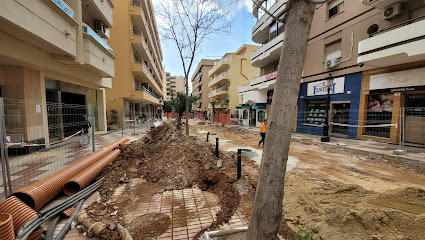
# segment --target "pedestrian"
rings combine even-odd
[[[258,146],[260,146],[261,143],[263,143],[263,147],[264,147],[265,137],[267,129],[267,119],[264,119],[262,123],[260,123],[260,129],[261,141],[260,141]]]
[[[90,143],[90,133],[91,125],[89,121],[87,120],[87,116],[85,115],[83,115],[83,118],[84,120],[82,124],[81,134],[79,144],[79,145],[81,148],[84,140],[84,136],[87,136],[87,145],[91,144]]]

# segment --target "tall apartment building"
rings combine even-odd
[[[424,144],[425,133],[421,128],[425,127],[424,72],[425,49],[424,45],[425,7],[424,1],[411,0],[405,1],[391,0],[369,1],[371,0],[354,1],[333,0],[318,6],[315,12],[309,39],[298,103],[298,120],[296,126],[297,132],[321,135],[326,115],[326,89],[329,73],[333,77],[329,121],[340,125],[331,125],[330,134],[351,138],[370,139],[395,143],[399,141],[396,125],[385,127],[361,127],[368,125],[377,125],[394,124],[398,122],[400,108],[417,109],[406,114],[406,121],[413,121],[405,130],[405,138],[414,143]],[[263,43],[263,47],[252,55],[253,66],[261,67],[261,75],[239,89],[242,107],[242,115],[252,126],[252,119],[258,118],[259,111],[254,112],[250,101],[271,104],[276,73],[266,74],[276,69],[285,31],[284,24],[277,23],[269,16],[254,6],[254,15],[259,19],[252,29],[254,42]],[[280,17],[286,6],[286,0],[263,1],[263,6],[276,16]]]
[[[115,108],[121,121],[122,111],[123,109],[125,119],[129,119],[141,117],[139,114],[145,113],[154,115],[160,113],[164,94],[165,87],[163,81],[165,77],[164,70],[162,65],[163,57],[152,2],[151,0],[112,0],[115,6],[113,13],[115,26],[111,30],[111,38],[108,42],[116,51],[114,52],[117,57],[115,64],[116,68],[115,78],[112,79],[112,89],[107,89],[106,94],[107,108],[109,112]]]
[[[185,81],[183,76],[171,76],[170,73],[166,72],[166,98],[164,99],[169,100],[171,99],[171,92],[167,90],[170,88],[176,93],[182,92],[185,93]]]
[[[19,114],[17,118],[12,121],[14,125],[28,131],[22,133],[25,141],[40,140],[47,143],[66,137],[73,133],[70,129],[63,126],[78,119],[65,118],[62,114],[65,105],[94,105],[96,115],[96,129],[102,131],[106,130],[105,97],[105,88],[111,88],[111,77],[114,77],[114,63],[115,57],[112,49],[105,42],[109,35],[108,28],[112,27],[112,10],[114,6],[110,0],[100,1],[89,0],[85,1],[61,0],[33,0],[29,1],[15,0],[5,0],[1,2],[0,13],[0,77],[1,97],[8,99],[15,99],[28,104],[24,109],[12,105],[9,114]],[[42,127],[45,131],[34,131],[35,127]],[[86,114],[88,109],[80,109],[79,113]],[[7,119],[6,124],[11,124]]]
[[[213,67],[216,60],[206,59],[202,59],[198,64],[196,69],[193,74],[191,78],[192,86],[192,96],[199,96],[200,100],[197,103],[193,104],[192,109],[196,114],[201,113],[206,117],[209,110],[209,103],[210,103],[208,94],[210,90],[208,84],[211,79],[208,74],[208,73]]]
[[[210,103],[209,106],[211,112],[212,108],[211,102],[216,102],[215,106],[217,113],[229,113],[233,115],[238,115],[238,111],[236,107],[239,105],[238,88],[239,86],[247,84],[249,82],[248,77],[259,69],[255,67],[251,66],[250,55],[261,47],[257,45],[251,45],[243,44],[235,53],[227,53],[219,60],[215,62],[213,68],[207,73],[211,79],[208,83],[208,87],[211,89],[208,95]]]

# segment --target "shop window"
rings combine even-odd
[[[326,56],[325,61],[332,59],[337,59],[341,57],[341,39],[338,40],[333,42],[326,45],[325,50],[325,54]]]
[[[263,110],[259,110],[261,111],[258,111],[258,120],[259,122],[263,122],[263,121],[265,118],[265,112]]]
[[[344,10],[344,1],[342,0],[334,0],[328,3],[328,18],[330,18],[336,15]]]
[[[366,125],[376,125],[391,124],[392,118],[393,104],[394,98],[394,94],[375,94],[369,96],[368,100],[368,104],[366,121]],[[367,135],[386,138],[389,138],[390,136],[391,127],[366,127],[364,134]]]
[[[326,98],[320,98],[318,99],[309,99],[305,100],[306,102],[306,111],[304,117],[304,123],[315,125],[325,125],[326,111]]]
[[[248,110],[244,110],[243,113],[243,119],[248,119]]]

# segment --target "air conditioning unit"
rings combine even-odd
[[[107,29],[103,22],[101,21],[95,21],[95,29],[96,33],[98,33],[101,37],[105,38],[107,37],[106,33],[106,29]]]
[[[387,20],[389,20],[398,16],[402,14],[402,8],[400,3],[396,3],[389,6],[384,9],[382,15],[382,19]]]
[[[325,64],[325,68],[332,68],[337,66],[338,64],[337,58],[333,58],[333,59],[326,60]]]

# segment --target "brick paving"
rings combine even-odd
[[[216,218],[216,213],[220,210],[219,199],[215,194],[203,191],[196,187],[179,190],[166,191],[160,194],[156,194],[148,198],[142,199],[138,204],[135,211],[123,216],[127,223],[139,216],[149,213],[162,213],[168,215],[171,219],[171,224],[168,230],[163,234],[155,239],[160,240],[168,240],[191,239],[202,229],[209,226]],[[224,227],[229,228],[233,228],[247,225],[244,217],[238,211],[231,219],[229,223]],[[64,239],[68,240],[87,239],[83,234],[78,232],[79,231],[75,228],[68,233]],[[95,193],[85,201],[84,205],[89,205],[96,200],[98,193]],[[126,185],[121,185],[114,193],[115,198],[119,197],[122,192],[121,188],[125,189]],[[58,225],[55,231],[56,236],[67,220],[62,220]],[[132,179],[129,184],[133,186],[144,180],[140,179]]]

